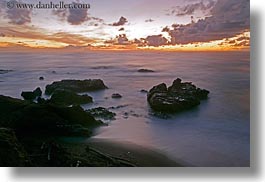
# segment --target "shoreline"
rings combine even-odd
[[[68,141],[75,138],[66,138],[60,139],[64,145],[70,145],[74,148],[80,147],[79,151],[88,146],[93,150],[119,160],[121,160],[129,163],[136,167],[186,167],[185,163],[181,161],[176,161],[172,159],[166,155],[161,151],[148,147],[141,146],[131,142],[123,141],[116,141],[108,139],[89,138],[89,139],[81,141]]]

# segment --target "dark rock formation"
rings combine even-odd
[[[115,119],[116,114],[110,111],[105,108],[101,107],[97,107],[99,108],[95,108],[87,110],[85,111],[87,112],[96,118],[101,119],[107,120],[111,120]]]
[[[98,79],[91,79],[87,80],[65,80],[54,82],[51,84],[46,86],[45,94],[50,95],[56,90],[66,90],[76,92],[86,92],[99,90],[106,89],[107,87],[102,80]]]
[[[122,97],[122,95],[118,93],[114,93],[113,95],[112,93],[112,98],[115,99],[123,98]]]
[[[0,96],[0,126],[3,127],[13,128],[17,133],[24,136],[28,135],[39,136],[65,136],[78,135],[77,132],[81,127],[91,130],[94,128],[103,124],[101,121],[97,121],[94,117],[84,111],[80,106],[68,107],[58,106],[51,104],[41,104],[29,103],[25,101],[4,96]],[[84,136],[84,129],[80,134],[80,136]],[[92,132],[86,132],[89,134]]]
[[[25,91],[27,92],[23,91],[21,94],[21,96],[26,100],[32,101],[41,96],[42,94],[42,92],[40,88],[39,87],[37,88],[33,91]]]
[[[4,128],[0,128],[0,166],[3,167],[23,167],[31,165],[27,154],[24,149],[19,143],[16,137],[14,132],[10,129]]]
[[[42,76],[38,78],[40,79],[39,80],[43,81],[44,79],[44,77]]]
[[[186,82],[182,83],[181,79],[177,78],[173,83],[172,86],[171,86],[167,88],[166,84],[164,83],[155,86],[148,92],[147,99],[152,109],[157,110],[155,111],[172,112],[178,112],[180,111],[189,109],[200,104],[200,100],[207,99],[209,92],[208,90],[198,88],[190,82]]]
[[[138,72],[143,73],[150,73],[155,72],[155,71],[148,69],[139,69]]]
[[[66,90],[55,90],[51,97],[52,98],[48,101],[51,103],[59,105],[65,105],[67,106],[72,105],[76,105],[85,104],[93,102],[93,98],[87,95],[79,95],[74,92]]]

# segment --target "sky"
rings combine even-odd
[[[64,9],[55,9],[19,8],[15,5],[12,9],[7,7],[9,1],[4,0],[0,0],[0,48],[5,49],[23,49],[30,48],[43,49],[52,48],[70,50],[68,49],[85,50],[165,50],[169,50],[173,51],[178,50],[199,50],[249,50],[250,42],[250,4],[249,0],[141,0],[137,1],[133,0],[53,0],[53,5],[62,1],[66,4],[79,5],[88,3],[90,7],[77,9],[68,8]],[[32,4],[35,6],[40,2],[36,0],[16,0],[15,4]],[[40,0],[42,5],[48,4],[52,1],[46,0]]]

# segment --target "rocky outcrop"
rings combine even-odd
[[[165,112],[177,112],[189,109],[196,106],[200,104],[200,100],[207,99],[208,97],[209,91],[204,89],[198,88],[196,86],[189,82],[182,82],[182,80],[178,78],[178,79],[174,80],[173,84],[169,87],[164,83],[155,86],[148,92],[147,99],[150,106],[153,110]]]
[[[55,90],[50,99],[49,102],[58,105],[63,105],[67,106],[72,105],[76,105],[92,103],[93,102],[93,98],[92,97],[85,94],[83,95],[79,95],[74,92],[66,90]]]
[[[37,88],[33,91],[23,91],[21,94],[22,97],[26,100],[32,101],[38,98],[39,97],[41,97],[42,93],[41,89],[39,87]]]
[[[101,119],[107,120],[111,120],[115,119],[116,114],[112,112],[107,109],[102,107],[97,107],[99,108],[95,108],[87,110],[85,111],[87,112],[96,118]]]
[[[46,136],[65,136],[78,135],[77,131],[81,131],[79,136],[84,136],[84,133],[91,134],[92,129],[103,124],[102,122],[97,120],[91,115],[85,112],[80,106],[68,107],[60,106],[46,103],[42,104],[29,103],[25,101],[4,96],[0,96],[0,126],[3,127],[13,128],[17,133],[24,136],[28,135],[39,136],[43,135]],[[84,130],[79,128],[85,128],[90,130],[90,132],[84,132]]]
[[[10,129],[4,128],[0,128],[0,166],[3,167],[23,167],[31,165],[27,154],[24,149],[18,141],[16,137],[14,132]]]
[[[102,80],[98,79],[91,79],[87,80],[65,80],[54,82],[51,84],[46,86],[45,94],[50,95],[55,91],[58,90],[65,90],[79,93],[84,92],[95,91],[100,90],[108,88],[107,87]]]

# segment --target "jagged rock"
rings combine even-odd
[[[167,88],[166,84],[164,83],[158,85],[153,87],[148,93],[147,98],[149,104],[150,104],[151,108],[157,111],[170,112],[178,112],[184,110],[189,109],[200,104],[200,100],[205,99],[207,99],[209,92],[208,90],[198,88],[190,82],[186,82],[182,83],[181,79],[177,78],[179,79],[174,80],[173,85]]]
[[[0,166],[3,167],[23,167],[31,165],[27,154],[24,149],[18,141],[16,137],[14,132],[10,129],[4,128],[0,128]]]
[[[92,97],[85,94],[86,95],[79,95],[74,92],[66,90],[55,90],[51,97],[52,98],[48,101],[51,103],[61,105],[77,105],[91,103],[93,102],[93,98]]]
[[[116,114],[110,111],[105,108],[101,107],[97,107],[99,108],[95,108],[87,110],[85,111],[87,112],[96,118],[108,120],[112,120],[115,119]]]
[[[118,93],[114,93],[113,95],[112,93],[112,98],[115,99],[123,98],[122,97],[122,95]]]
[[[22,97],[26,100],[32,101],[41,96],[42,94],[42,92],[40,88],[39,87],[37,88],[33,91],[32,92],[30,91],[23,91],[21,94]]]
[[[45,94],[50,95],[56,90],[66,90],[76,92],[86,92],[99,90],[106,89],[107,87],[102,80],[98,79],[91,79],[87,80],[65,80],[54,82],[51,84],[46,86]]]

